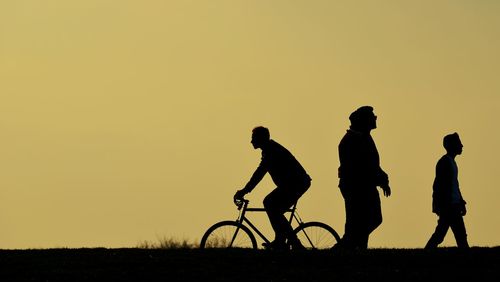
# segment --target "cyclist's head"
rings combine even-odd
[[[270,139],[270,134],[268,128],[261,126],[256,126],[252,131],[252,138],[251,142],[255,149],[260,148],[261,148],[263,144],[267,143]]]

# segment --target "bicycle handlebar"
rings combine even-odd
[[[249,202],[250,201],[243,198],[234,198],[233,201],[234,199],[234,203],[238,208],[239,211],[246,203],[246,206]]]

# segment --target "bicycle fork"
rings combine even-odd
[[[237,219],[236,218],[237,226],[237,227],[233,235],[230,243],[228,247],[231,248],[240,230],[240,226],[243,224],[243,220],[246,218],[244,217],[246,210],[246,204],[244,204],[244,205],[240,210],[240,212]]]

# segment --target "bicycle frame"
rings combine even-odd
[[[256,249],[258,248],[256,239],[260,238],[266,243],[271,243],[259,229],[247,216],[247,212],[265,212],[266,208],[249,208],[249,200],[241,199],[235,199],[235,203],[239,212],[239,214],[236,220],[226,220],[218,222],[209,227],[202,237],[200,245],[201,248],[230,248],[237,247],[248,248],[250,242],[252,248]],[[312,221],[304,222],[300,217],[297,211],[296,203],[289,209],[285,210],[285,213],[289,212],[290,216],[286,219],[291,226],[294,221],[298,226],[292,229],[294,233],[301,244],[290,245],[290,249],[325,249],[333,247],[335,242],[339,242],[341,238],[335,230],[330,226],[324,223],[316,221]]]
[[[271,243],[262,232],[245,216],[247,212],[266,212],[265,208],[248,208],[249,200],[243,200],[243,204],[237,208],[240,210],[239,216],[235,221],[241,224],[245,224],[262,239],[265,243]],[[300,226],[303,222],[298,214],[296,206],[296,202],[291,208],[285,211],[291,213],[288,221],[290,225],[294,219]],[[239,230],[234,233],[233,241],[236,236]]]

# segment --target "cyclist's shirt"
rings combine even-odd
[[[248,191],[248,192],[254,189],[257,184],[262,180],[266,173],[269,173],[274,183],[279,187],[295,189],[307,189],[310,184],[311,178],[302,166],[290,152],[283,146],[271,139],[270,141],[266,146],[262,148],[262,157],[261,162],[244,189]]]

